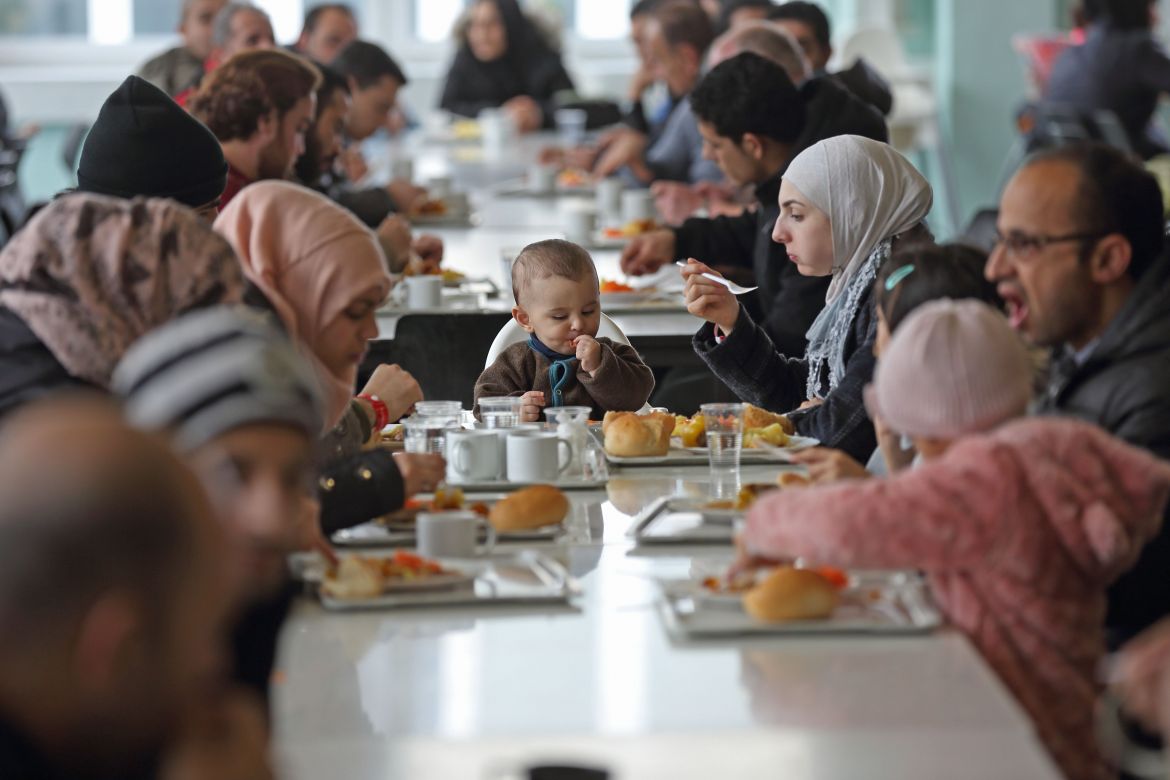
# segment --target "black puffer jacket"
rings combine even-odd
[[[1087,361],[1079,367],[1067,356],[1055,361],[1047,395],[1039,404],[1040,413],[1069,415],[1095,423],[1129,443],[1142,447],[1163,459],[1170,459],[1170,258],[1164,257],[1143,276],[1127,304],[1106,329]],[[1170,525],[1164,524],[1161,534],[1148,544],[1136,566],[1112,586],[1107,621],[1111,644],[1116,646],[1170,612]]]

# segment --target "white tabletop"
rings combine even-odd
[[[706,469],[629,469],[613,477],[607,492],[574,493],[570,540],[544,546],[579,576],[585,591],[572,608],[444,610],[331,614],[309,601],[298,604],[284,635],[274,707],[280,757],[291,778],[476,778],[493,776],[487,770],[551,760],[600,764],[625,777],[911,778],[1057,778],[1022,713],[960,634],[945,630],[929,636],[893,638],[858,637],[736,641],[680,645],[670,640],[654,607],[658,594],[652,578],[687,576],[694,562],[730,560],[730,548],[637,549],[627,540],[632,515],[659,495],[704,488]],[[773,479],[780,467],[745,467],[744,480]]]
[[[634,515],[660,496],[705,489],[707,470],[702,467],[633,469],[613,474],[606,491],[573,493],[569,536],[542,549],[562,560],[583,585],[583,595],[570,607],[527,609],[469,609],[328,613],[310,599],[299,602],[283,634],[273,705],[277,751],[289,779],[502,778],[522,766],[546,761],[604,766],[617,778],[684,778],[781,777],[787,780],[989,778],[1052,780],[1059,777],[1017,705],[961,635],[947,630],[924,636],[773,639],[680,645],[670,640],[656,611],[656,577],[685,577],[696,563],[715,566],[730,559],[730,547],[636,549],[627,536]],[[500,251],[562,234],[557,200],[497,198],[491,188],[520,176],[546,139],[524,139],[507,160],[484,160],[478,147],[408,144],[418,180],[446,174],[471,195],[480,226],[432,230],[446,241],[446,265],[469,275],[502,281]],[[699,322],[685,313],[646,312],[616,317],[628,335],[690,335]],[[616,250],[593,252],[601,277],[620,278]],[[745,481],[772,481],[780,467],[744,468]],[[395,315],[384,315],[379,324],[392,330]]]

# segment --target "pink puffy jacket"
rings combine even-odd
[[[851,568],[917,568],[926,572],[936,600],[953,625],[964,632],[1034,720],[1040,738],[1069,778],[1095,780],[1112,776],[1096,748],[1092,725],[1097,666],[1104,653],[1105,590],[1108,584],[1135,562],[1142,547],[1158,532],[1170,488],[1170,466],[1090,425],[1069,420],[1033,419],[1009,424],[990,434],[968,437],[954,444],[943,457],[887,480],[849,481],[826,487],[782,491],[763,497],[748,514],[744,540],[751,551],[772,557],[802,556],[819,563]]]

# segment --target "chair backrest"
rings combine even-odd
[[[436,400],[460,400],[469,410],[473,400],[475,383],[482,371],[479,361],[491,343],[494,332],[512,318],[508,313],[469,312],[456,314],[404,314],[396,324],[394,338],[372,341],[368,355],[359,372],[358,388],[363,385],[378,364],[397,364],[412,374],[421,386],[425,397]]]
[[[528,339],[529,335],[514,319],[510,319],[497,334],[488,351],[485,363],[485,367],[492,365],[502,352],[510,346]],[[602,313],[598,336],[607,338],[617,343],[629,346],[629,341],[622,331],[609,316]]]
[[[881,27],[866,27],[853,32],[840,48],[839,56],[842,67],[848,67],[859,59],[863,59],[885,78],[894,81],[906,74],[909,69],[902,44],[895,31]]]

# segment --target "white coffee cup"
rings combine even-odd
[[[441,307],[441,296],[443,284],[442,277],[435,275],[407,277],[404,279],[407,293],[406,301],[408,309],[436,309]]]
[[[452,192],[452,179],[448,176],[438,176],[427,179],[426,188],[429,198],[436,200],[444,200],[450,196]]]
[[[652,193],[646,189],[635,189],[623,192],[621,196],[621,213],[623,222],[626,223],[634,221],[654,219],[656,215],[655,203]]]
[[[413,182],[414,171],[413,160],[407,157],[397,157],[392,160],[391,167],[391,179],[408,182]]]
[[[596,183],[596,199],[598,210],[604,218],[618,219],[622,211],[622,198],[625,187],[620,179],[611,177],[600,180]]]
[[[454,216],[463,216],[472,214],[472,201],[469,200],[466,192],[449,192],[443,201],[447,206],[447,214]]]
[[[505,154],[514,134],[514,125],[510,115],[502,110],[498,109],[485,109],[479,113],[477,118],[480,125],[482,141],[485,155],[491,158],[496,158]]]
[[[556,182],[557,172],[556,168],[552,166],[536,163],[529,168],[527,181],[528,191],[534,194],[549,194],[554,190]]]
[[[419,554],[428,558],[471,558],[488,553],[494,547],[496,536],[494,529],[486,519],[471,511],[454,511],[452,512],[420,513],[416,520],[416,548]],[[486,540],[482,546],[478,544],[479,529],[486,529]]]
[[[565,225],[565,236],[568,241],[584,246],[588,246],[593,243],[594,237],[597,227],[597,214],[593,209],[583,205],[579,205],[566,209],[564,213]]]
[[[555,483],[571,465],[574,455],[572,444],[551,432],[521,430],[510,433],[507,438],[507,479],[512,482],[527,483]]]
[[[446,440],[447,480],[452,483],[486,482],[499,480],[504,469],[501,461],[500,436],[493,430],[461,430],[448,432]]]

